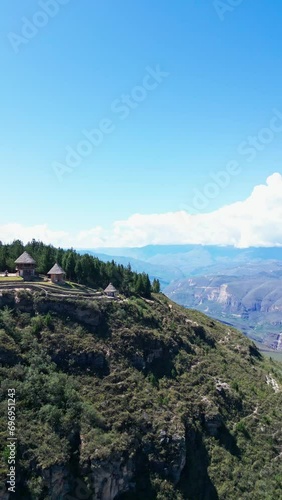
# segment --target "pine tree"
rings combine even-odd
[[[45,246],[42,252],[41,257],[37,265],[38,271],[40,273],[44,274],[48,273],[48,272],[54,264],[54,257],[53,253],[52,248],[51,246]]]
[[[76,279],[78,283],[82,283],[83,279],[83,270],[81,260],[79,257],[76,262],[75,269],[75,271]]]
[[[154,279],[153,281],[152,288],[152,292],[155,293],[160,293],[160,281],[158,279]]]
[[[62,248],[58,248],[55,253],[55,260],[61,267],[63,263],[64,250]]]
[[[141,274],[138,274],[136,277],[134,289],[135,293],[142,296],[144,293],[144,281]]]
[[[72,281],[75,280],[76,274],[75,276],[76,257],[75,251],[71,250],[69,251],[65,261],[65,267],[64,269],[66,273],[68,279]]]
[[[148,274],[144,274],[144,279],[143,277],[144,283],[144,297],[149,298],[151,297],[151,283]]]

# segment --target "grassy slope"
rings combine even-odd
[[[252,343],[237,331],[214,321],[199,312],[186,310],[158,294],[151,303],[137,298],[122,302],[83,304],[100,318],[99,326],[90,328],[62,314],[36,315],[2,310],[0,318],[1,401],[1,450],[6,445],[6,390],[13,385],[17,392],[18,465],[22,479],[22,498],[48,499],[41,472],[56,464],[69,463],[83,478],[82,464],[89,460],[108,460],[119,454],[136,456],[141,450],[145,469],[140,468],[137,480],[137,489],[132,498],[184,499],[195,500],[205,498],[234,499],[280,499],[282,486],[281,461],[278,457],[282,450],[281,415],[282,395],[265,382],[269,373],[280,385],[282,381],[281,365],[261,356]],[[177,487],[172,487],[173,477],[165,475],[157,464],[172,464],[179,453],[172,441],[175,435],[186,438],[187,463]],[[166,444],[159,441],[161,431],[169,438]],[[78,435],[81,439],[80,456],[76,453]],[[211,430],[213,422],[220,422],[214,434]],[[37,304],[45,298],[36,297]],[[5,464],[1,472],[4,477],[6,469]]]
[[[23,278],[18,276],[9,277],[8,275],[8,277],[2,276],[0,276],[0,280],[1,284],[5,284],[5,282],[10,282],[19,281],[23,281]]]

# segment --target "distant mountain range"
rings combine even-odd
[[[152,262],[149,260],[134,257],[130,255],[121,255],[121,250],[124,250],[125,254],[127,254],[128,249],[111,249],[111,252],[107,253],[102,253],[98,250],[92,250],[80,250],[81,253],[88,253],[98,258],[104,262],[111,260],[113,260],[119,264],[126,266],[130,263],[133,270],[136,270],[136,272],[146,272],[152,279],[156,278],[159,279],[161,284],[163,288],[167,286],[174,281],[181,279],[185,279],[186,275],[180,268],[173,265],[160,264]]]
[[[163,292],[178,303],[186,307],[197,309],[225,322],[240,328],[248,336],[274,349],[282,349],[282,247],[269,248],[257,247],[245,249],[239,249],[231,246],[227,247],[194,245],[150,245],[142,248],[108,248],[84,250],[104,261],[113,259],[117,262],[126,265],[130,263],[134,271],[149,273],[150,278],[158,278],[161,283]]]
[[[113,259],[118,263],[125,265],[130,263],[133,269],[139,272],[142,271],[148,273],[151,278],[159,278],[164,289],[175,281],[187,278],[191,276],[214,275],[254,275],[261,272],[274,273],[277,275],[281,270],[282,260],[282,247],[266,248],[258,248],[238,249],[231,246],[227,247],[194,245],[151,245],[139,248],[116,248],[88,249],[80,250],[81,254],[87,252],[96,256],[103,261],[107,261]]]

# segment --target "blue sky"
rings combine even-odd
[[[198,192],[203,193],[213,174],[225,170],[228,162],[235,160],[239,165],[238,170],[214,196],[208,197],[203,207],[205,212],[215,212],[225,205],[247,199],[256,185],[265,184],[267,177],[276,172],[281,172],[281,131],[275,131],[256,152],[254,159],[238,152],[238,147],[270,126],[275,110],[281,113],[280,125],[282,124],[281,65],[282,54],[281,5],[278,0],[268,1],[242,0],[237,7],[230,7],[232,0],[221,1],[223,21],[218,15],[219,3],[213,0],[143,1],[50,0],[16,0],[2,3],[0,52],[1,64],[1,202],[0,227],[16,223],[23,226],[44,225],[54,232],[61,231],[74,234],[101,226],[109,231],[115,221],[128,219],[134,214],[162,214],[184,210],[199,214],[199,207],[192,202]],[[66,163],[66,147],[74,148],[85,138],[83,132],[98,128],[106,119],[108,124],[101,142],[72,169]],[[143,91],[143,98],[129,108],[125,119],[112,107],[127,94],[140,95],[145,77],[157,68],[167,74],[161,81],[149,80],[153,89]],[[58,177],[56,162],[67,166],[68,170]],[[54,10],[40,17],[44,5],[50,9]],[[45,26],[35,27],[41,21]]]

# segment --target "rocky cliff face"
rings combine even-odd
[[[167,293],[186,305],[194,303],[190,305],[208,305],[212,306],[212,303],[220,304],[223,310],[235,313],[240,313],[246,311],[260,311],[265,312],[278,311],[282,311],[282,283],[280,279],[275,280],[263,279],[260,277],[245,278],[230,276],[220,276],[212,277],[209,276],[205,277],[196,277],[176,282],[165,290]]]
[[[267,337],[269,333],[277,334],[281,325],[282,299],[282,282],[280,278],[275,278],[269,279],[269,276],[264,277],[260,275],[251,277],[229,276],[214,276],[196,277],[176,282],[165,289],[166,294],[174,300],[186,307],[192,307],[211,315],[216,318],[230,323],[240,328],[246,333],[258,340],[267,341]],[[256,329],[259,332],[256,338]]]
[[[135,484],[133,480],[135,471],[135,464],[133,459],[126,459],[122,456],[118,456],[109,461],[98,462],[92,461],[90,467],[91,473],[90,477],[93,485],[93,490],[94,498],[104,500],[108,499],[113,500],[121,494],[134,489]]]

